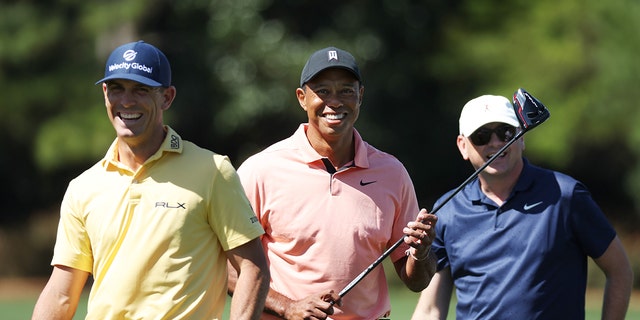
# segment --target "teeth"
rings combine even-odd
[[[121,113],[119,114],[120,118],[128,120],[131,119],[136,119],[142,116],[141,115],[140,113]]]
[[[504,157],[506,154],[506,152],[502,152],[504,153],[500,154],[500,157]],[[495,154],[490,154],[489,153],[488,158],[492,158]]]
[[[325,114],[324,117],[330,120],[340,120],[344,118],[345,116],[345,114]]]

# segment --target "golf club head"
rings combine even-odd
[[[549,118],[550,114],[547,108],[537,99],[520,87],[513,95],[513,107],[519,121],[523,130],[529,130],[537,126]]]

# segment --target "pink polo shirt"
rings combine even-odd
[[[307,124],[301,124],[294,135],[273,145],[246,160],[237,171],[250,201],[265,231],[262,241],[270,265],[272,289],[294,300],[332,289],[338,293],[372,263],[390,246],[403,237],[402,229],[408,222],[415,219],[419,210],[413,184],[404,166],[394,157],[367,144],[355,129],[355,158],[351,166],[342,168],[333,174],[328,172],[320,156],[311,146],[306,137]],[[390,305],[386,277],[380,264],[349,292],[343,299],[343,307],[335,306],[335,313],[330,319],[374,319],[383,315],[390,310]],[[403,257],[407,247],[404,243],[389,256],[394,262]],[[276,319],[265,314],[262,319]]]

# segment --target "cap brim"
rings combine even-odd
[[[342,65],[329,65],[312,73],[311,75],[301,81],[300,85],[301,87],[306,83],[310,81],[320,73],[325,70],[333,68],[346,70],[353,74],[354,78],[360,82],[362,82],[362,81],[359,76],[351,67]]]
[[[483,126],[490,123],[504,123],[510,125],[514,127],[520,127],[520,123],[516,119],[509,117],[502,117],[498,118],[494,117],[489,117],[491,118],[487,118],[482,121],[477,122],[477,126],[473,127],[468,127],[463,130],[465,131],[461,134],[466,137],[470,136],[472,134],[478,129]]]
[[[109,80],[120,79],[130,80],[138,82],[148,86],[154,87],[158,87],[163,85],[162,84],[146,77],[135,74],[119,73],[121,74],[113,74],[107,77],[101,79],[95,83],[97,85]]]

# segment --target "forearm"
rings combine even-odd
[[[408,252],[408,256],[405,263],[405,272],[401,277],[403,281],[409,289],[415,292],[419,292],[427,287],[436,271],[436,261],[435,256],[429,249],[425,252],[417,252],[415,248],[411,248]]]
[[[32,319],[60,320],[65,319],[72,319],[76,311],[84,285],[89,274],[86,272],[63,266],[54,266],[52,274],[39,297],[34,308]]]
[[[445,268],[434,275],[426,289],[422,291],[411,320],[446,319],[448,314],[449,306],[453,289],[453,283],[451,277],[449,268]]]
[[[265,304],[265,312],[283,319],[285,319],[285,315],[287,306],[291,304],[293,301],[285,296],[269,288],[269,292]]]
[[[32,319],[36,319],[40,320],[44,319],[53,320],[61,320],[72,319],[77,307],[78,302],[67,296],[61,295],[57,293],[47,285],[37,300],[32,316]]]
[[[629,305],[629,301],[632,288],[632,276],[628,280],[622,279],[608,279],[605,288],[603,300],[602,315],[602,320],[611,320],[624,319]]]
[[[616,236],[607,249],[600,257],[595,259],[596,263],[604,273],[606,277],[606,283],[603,301],[602,318],[606,320],[624,319],[629,303],[632,288],[633,278],[633,272],[625,251],[619,238]]]
[[[265,301],[265,297],[269,289],[269,272],[261,272],[259,268],[254,266],[251,268],[244,267],[235,281],[232,291],[233,293],[231,301],[230,316],[231,319],[259,319],[264,309]]]

